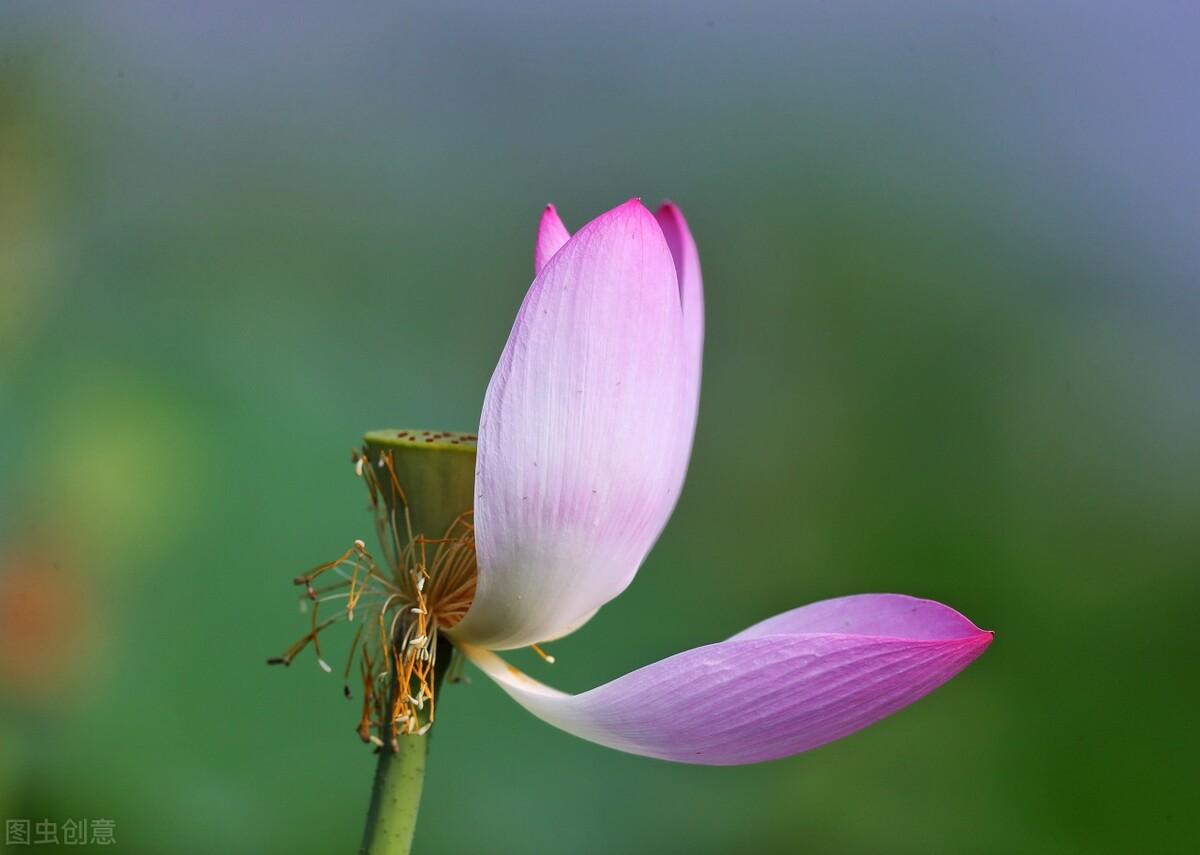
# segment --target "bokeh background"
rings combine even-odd
[[[1200,100],[1200,17],[1188,4],[888,3],[339,4],[109,3],[0,6],[0,817],[114,819],[119,851],[135,853],[351,852],[358,842],[374,760],[353,736],[356,708],[309,658],[286,672],[263,665],[304,629],[290,578],[370,531],[365,499],[347,456],[363,430],[387,426],[474,430],[484,389],[529,279],[536,217],[553,200],[572,229],[631,195],[681,202],[700,244],[709,302],[705,386],[691,475],[675,517],[632,587],[577,634],[556,644],[553,669],[522,653],[516,661],[564,689],[581,689],[801,603],[861,591],[902,591],[946,601],[999,634],[989,653],[943,690],[882,724],[814,753],[746,769],[687,768],[605,751],[542,726],[483,679],[444,692],[416,851],[428,853],[944,853],[1197,851],[1196,609],[1200,601]]]

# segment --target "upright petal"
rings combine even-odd
[[[702,278],[698,251],[687,223],[679,207],[668,201],[660,207],[656,216],[672,254],[678,278],[684,328],[685,376],[685,402],[680,414],[684,424],[679,429],[689,437],[686,447],[676,460],[678,481],[682,484],[687,468],[698,410],[702,370],[702,357],[704,333],[704,306]]]
[[[553,204],[547,204],[540,219],[535,247],[534,260],[534,269],[535,277],[545,265],[569,239],[570,234],[559,217]]]
[[[574,735],[621,751],[674,761],[712,765],[737,765],[774,759],[809,750],[855,732],[916,701],[958,673],[985,650],[993,637],[947,606],[900,595],[865,595],[817,603],[780,615],[726,641],[690,650],[640,669],[580,695],[567,695],[548,687],[509,667],[491,651],[467,647],[464,652],[514,699],[539,718]]]
[[[455,632],[459,639],[494,648],[519,647],[568,633],[627,586],[666,522],[678,494],[677,455],[690,438],[681,433],[684,386],[683,323],[673,259],[656,219],[635,199],[587,224],[546,263],[530,288],[486,394],[479,432],[475,516],[479,577],[475,602]]]

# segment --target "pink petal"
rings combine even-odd
[[[775,759],[809,750],[855,732],[916,701],[957,674],[986,649],[993,637],[945,605],[900,595],[865,595],[821,602],[780,615],[726,641],[690,650],[640,669],[580,695],[567,695],[545,686],[506,665],[497,655],[473,647],[463,651],[523,707],[552,725],[590,741],[635,754],[687,763],[734,765]]]
[[[733,636],[730,640],[740,640],[778,634],[850,634],[905,638],[923,638],[929,640],[955,639],[981,632],[964,616],[952,609],[935,601],[894,594],[863,594],[815,602],[764,620]]]
[[[534,269],[535,277],[545,265],[569,239],[570,235],[558,215],[554,205],[549,203],[544,210],[539,223],[534,256]]]
[[[680,430],[688,436],[688,447],[677,458],[677,476],[681,485],[686,472],[698,412],[702,367],[702,356],[704,333],[704,307],[702,278],[698,251],[682,212],[675,204],[668,202],[659,207],[656,217],[671,250],[677,273],[684,323],[684,344],[686,364],[685,383],[685,403],[681,416],[685,422]]]
[[[574,629],[627,586],[669,517],[679,491],[678,457],[691,441],[680,414],[684,396],[683,322],[674,263],[658,222],[634,199],[587,224],[546,263],[530,288],[488,389],[479,430],[475,519],[480,574],[475,602],[454,634],[470,643],[496,648],[517,647],[560,636]]]

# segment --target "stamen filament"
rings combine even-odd
[[[445,646],[441,633],[453,628],[466,614],[475,596],[477,576],[474,534],[470,509],[458,515],[443,532],[414,531],[414,517],[426,523],[438,517],[414,515],[397,470],[393,447],[369,446],[351,456],[356,475],[365,481],[373,510],[381,557],[378,562],[360,538],[334,560],[322,563],[293,580],[305,591],[301,603],[309,615],[310,630],[271,663],[288,664],[311,643],[319,666],[328,673],[333,671],[321,652],[320,633],[338,621],[357,622],[343,673],[343,693],[350,698],[350,675],[355,659],[359,661],[363,697],[357,732],[365,743],[394,749],[401,734],[426,734],[436,717],[436,685],[439,681],[439,650]],[[459,483],[468,485],[457,494],[470,505],[469,472]],[[321,607],[338,609],[334,616],[325,618],[320,615]]]

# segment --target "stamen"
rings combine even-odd
[[[288,665],[311,642],[320,668],[328,673],[333,669],[322,655],[320,634],[335,622],[357,623],[343,676],[343,695],[351,698],[349,679],[356,658],[359,662],[363,697],[357,732],[362,740],[379,748],[396,745],[400,735],[428,733],[436,717],[435,683],[439,680],[439,633],[453,628],[465,616],[475,597],[477,578],[474,532],[470,510],[460,515],[438,538],[413,530],[409,499],[399,480],[391,449],[364,450],[352,456],[356,473],[366,482],[382,556],[378,564],[361,538],[335,560],[319,565],[293,581],[305,590],[299,608],[310,617],[310,631],[270,663]],[[333,617],[320,618],[321,608],[338,610]],[[450,434],[440,434],[432,438],[443,443]],[[450,664],[462,672],[457,656]],[[320,580],[327,573],[334,581]],[[548,662],[554,659],[538,650]]]
[[[549,664],[553,664],[556,662],[556,658],[544,651],[541,647],[536,644],[532,644],[531,647],[539,656]]]

